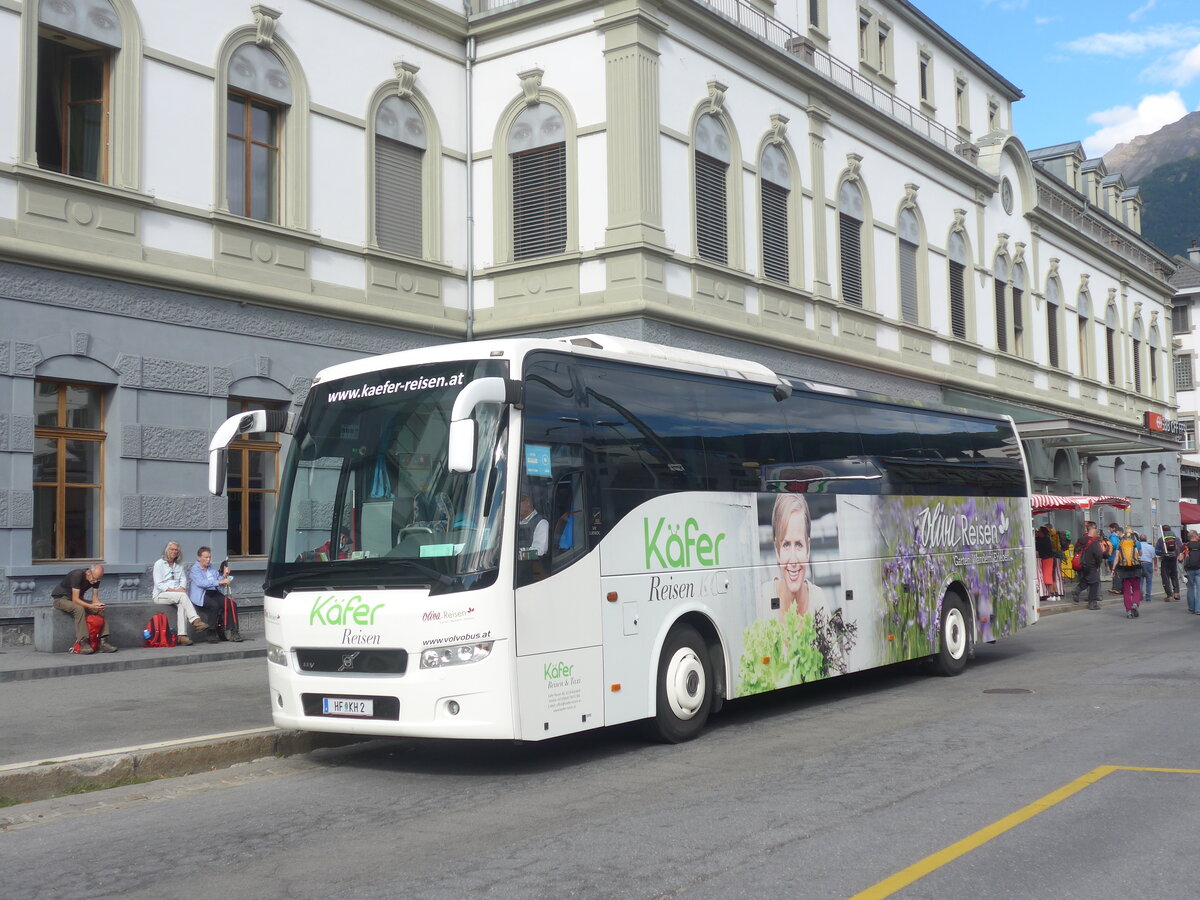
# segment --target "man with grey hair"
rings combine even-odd
[[[101,599],[99,587],[104,573],[104,565],[98,562],[83,568],[70,571],[52,592],[53,607],[74,616],[75,636],[82,654],[93,653],[88,634],[87,619],[88,614],[102,616],[106,607]],[[105,619],[101,631],[99,648],[100,652],[116,652],[117,648],[108,642],[109,630]],[[90,591],[92,600],[86,599]]]

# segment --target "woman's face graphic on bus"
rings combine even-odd
[[[806,532],[806,519],[803,513],[797,510],[790,513],[785,520],[782,532],[776,536],[776,550],[781,577],[789,591],[794,594],[798,593],[805,580],[810,556],[810,550]]]

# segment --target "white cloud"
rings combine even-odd
[[[1128,17],[1130,21],[1136,21],[1145,13],[1154,9],[1157,3],[1157,0],[1148,0],[1145,4],[1131,13]]]
[[[1141,73],[1142,80],[1165,83],[1178,87],[1185,87],[1200,75],[1200,42],[1192,47],[1169,54],[1154,62]]]
[[[1058,23],[1064,18],[1060,15],[1044,17],[1035,17],[1034,22],[1035,26],[1045,26]]]
[[[1098,157],[1112,149],[1116,144],[1128,141],[1135,137],[1152,133],[1186,115],[1188,110],[1179,93],[1174,91],[1160,95],[1149,95],[1142,98],[1137,107],[1119,106],[1096,112],[1088,115],[1088,121],[1101,126],[1095,133],[1083,140],[1084,151],[1089,158]]]
[[[1200,43],[1200,27],[1190,26],[1166,25],[1134,32],[1112,33],[1100,33],[1075,39],[1062,45],[1065,50],[1081,54],[1124,57],[1130,57],[1167,50],[1175,50]]]

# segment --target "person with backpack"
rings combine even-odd
[[[1111,577],[1110,592],[1115,595],[1122,595],[1122,581],[1117,571],[1117,551],[1122,535],[1120,527],[1117,523],[1113,522],[1108,525],[1109,532],[1104,542],[1105,552]]]
[[[1183,564],[1185,576],[1187,583],[1187,599],[1189,612],[1195,614],[1200,612],[1200,533],[1191,530],[1188,534],[1187,543],[1182,547],[1179,556],[1179,561]]]
[[[100,596],[100,586],[104,573],[103,563],[94,563],[85,568],[71,570],[51,592],[53,607],[73,616],[77,651],[81,654],[90,654],[97,650],[108,653],[117,652],[117,648],[109,642],[109,631],[104,613],[106,606]],[[100,619],[99,643],[94,649],[91,644],[87,618]],[[91,600],[86,596],[91,592]]]
[[[1100,592],[1101,570],[1105,557],[1099,532],[1095,525],[1092,525],[1080,542],[1076,549],[1075,557],[1079,562],[1080,579],[1076,594],[1077,603],[1079,592],[1086,586],[1088,593],[1088,609],[1095,610],[1100,608]]]
[[[193,644],[186,631],[189,621],[198,632],[204,632],[208,626],[199,616],[188,595],[184,565],[181,560],[182,552],[179,543],[170,540],[166,545],[161,558],[153,564],[153,603],[176,606],[177,632],[176,645],[187,646]]]
[[[1128,527],[1116,546],[1115,567],[1116,576],[1120,581],[1127,619],[1137,618],[1142,595],[1141,591],[1142,569],[1138,537],[1132,527]]]
[[[1168,602],[1180,599],[1178,565],[1177,555],[1179,551],[1179,542],[1171,532],[1170,526],[1164,526],[1162,535],[1156,543],[1155,548],[1155,554],[1159,564],[1160,575],[1165,596],[1163,601]]]

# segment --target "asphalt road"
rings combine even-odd
[[[283,760],[263,760],[217,772],[0,809],[0,894],[20,898],[107,897],[143,898],[274,897],[696,898],[889,896],[878,883],[922,861],[921,875],[891,897],[1194,898],[1200,867],[1194,845],[1200,830],[1200,620],[1182,605],[1154,602],[1133,622],[1114,609],[1052,616],[1015,638],[983,648],[963,676],[947,680],[900,667],[730,704],[698,741],[679,746],[649,745],[630,727],[534,745],[380,741]]]

